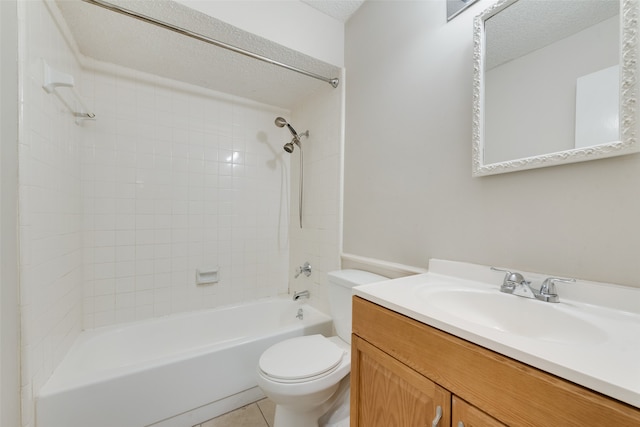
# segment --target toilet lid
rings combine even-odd
[[[275,379],[287,381],[300,380],[321,375],[335,369],[340,363],[346,352],[335,344],[321,335],[311,335],[286,340],[276,344],[265,351],[260,358],[259,365],[262,372]]]

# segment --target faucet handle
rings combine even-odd
[[[547,277],[543,282],[540,288],[539,294],[539,298],[544,300],[548,302],[558,302],[559,300],[556,289],[555,284],[557,282],[563,282],[568,283],[575,282],[577,279],[571,278]]]
[[[522,274],[515,272],[494,267],[490,267],[492,271],[497,271],[506,273],[504,277],[503,282],[501,286],[501,291],[509,293],[513,292],[518,284],[528,284],[531,282],[527,282]]]
[[[312,268],[309,262],[304,262],[303,266],[299,266],[294,276],[294,278],[298,278],[303,272],[307,278],[310,276],[312,271]]]

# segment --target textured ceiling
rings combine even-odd
[[[551,44],[576,33],[604,20],[612,17],[619,13],[619,0],[591,0],[569,1],[547,0],[520,0],[490,18],[485,22],[486,34],[486,69],[491,69],[499,65]]]
[[[318,80],[190,38],[139,20],[77,0],[56,0],[57,4],[82,54],[94,59],[184,82],[284,108],[291,109],[303,99],[320,90],[334,90],[328,83]],[[109,0],[111,3],[148,16],[273,59],[329,78],[339,77],[339,68],[234,27],[226,23],[182,5],[168,0],[141,1]]]
[[[299,0],[304,3],[318,10],[323,13],[336,19],[342,22],[346,22],[351,16],[362,4],[366,0]]]

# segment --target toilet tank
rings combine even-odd
[[[347,269],[330,272],[328,274],[328,292],[330,313],[333,319],[335,328],[339,337],[345,342],[350,343],[352,322],[352,288],[356,286],[387,280],[389,278],[365,271],[352,269]]]

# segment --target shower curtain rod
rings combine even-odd
[[[159,20],[101,0],[81,0],[87,3],[91,4],[155,25],[192,38],[198,40],[229,50],[242,55],[268,63],[317,79],[328,83],[336,89],[339,83],[339,78],[329,78],[292,66],[276,61],[272,59],[217,40],[205,36],[191,31]]]

